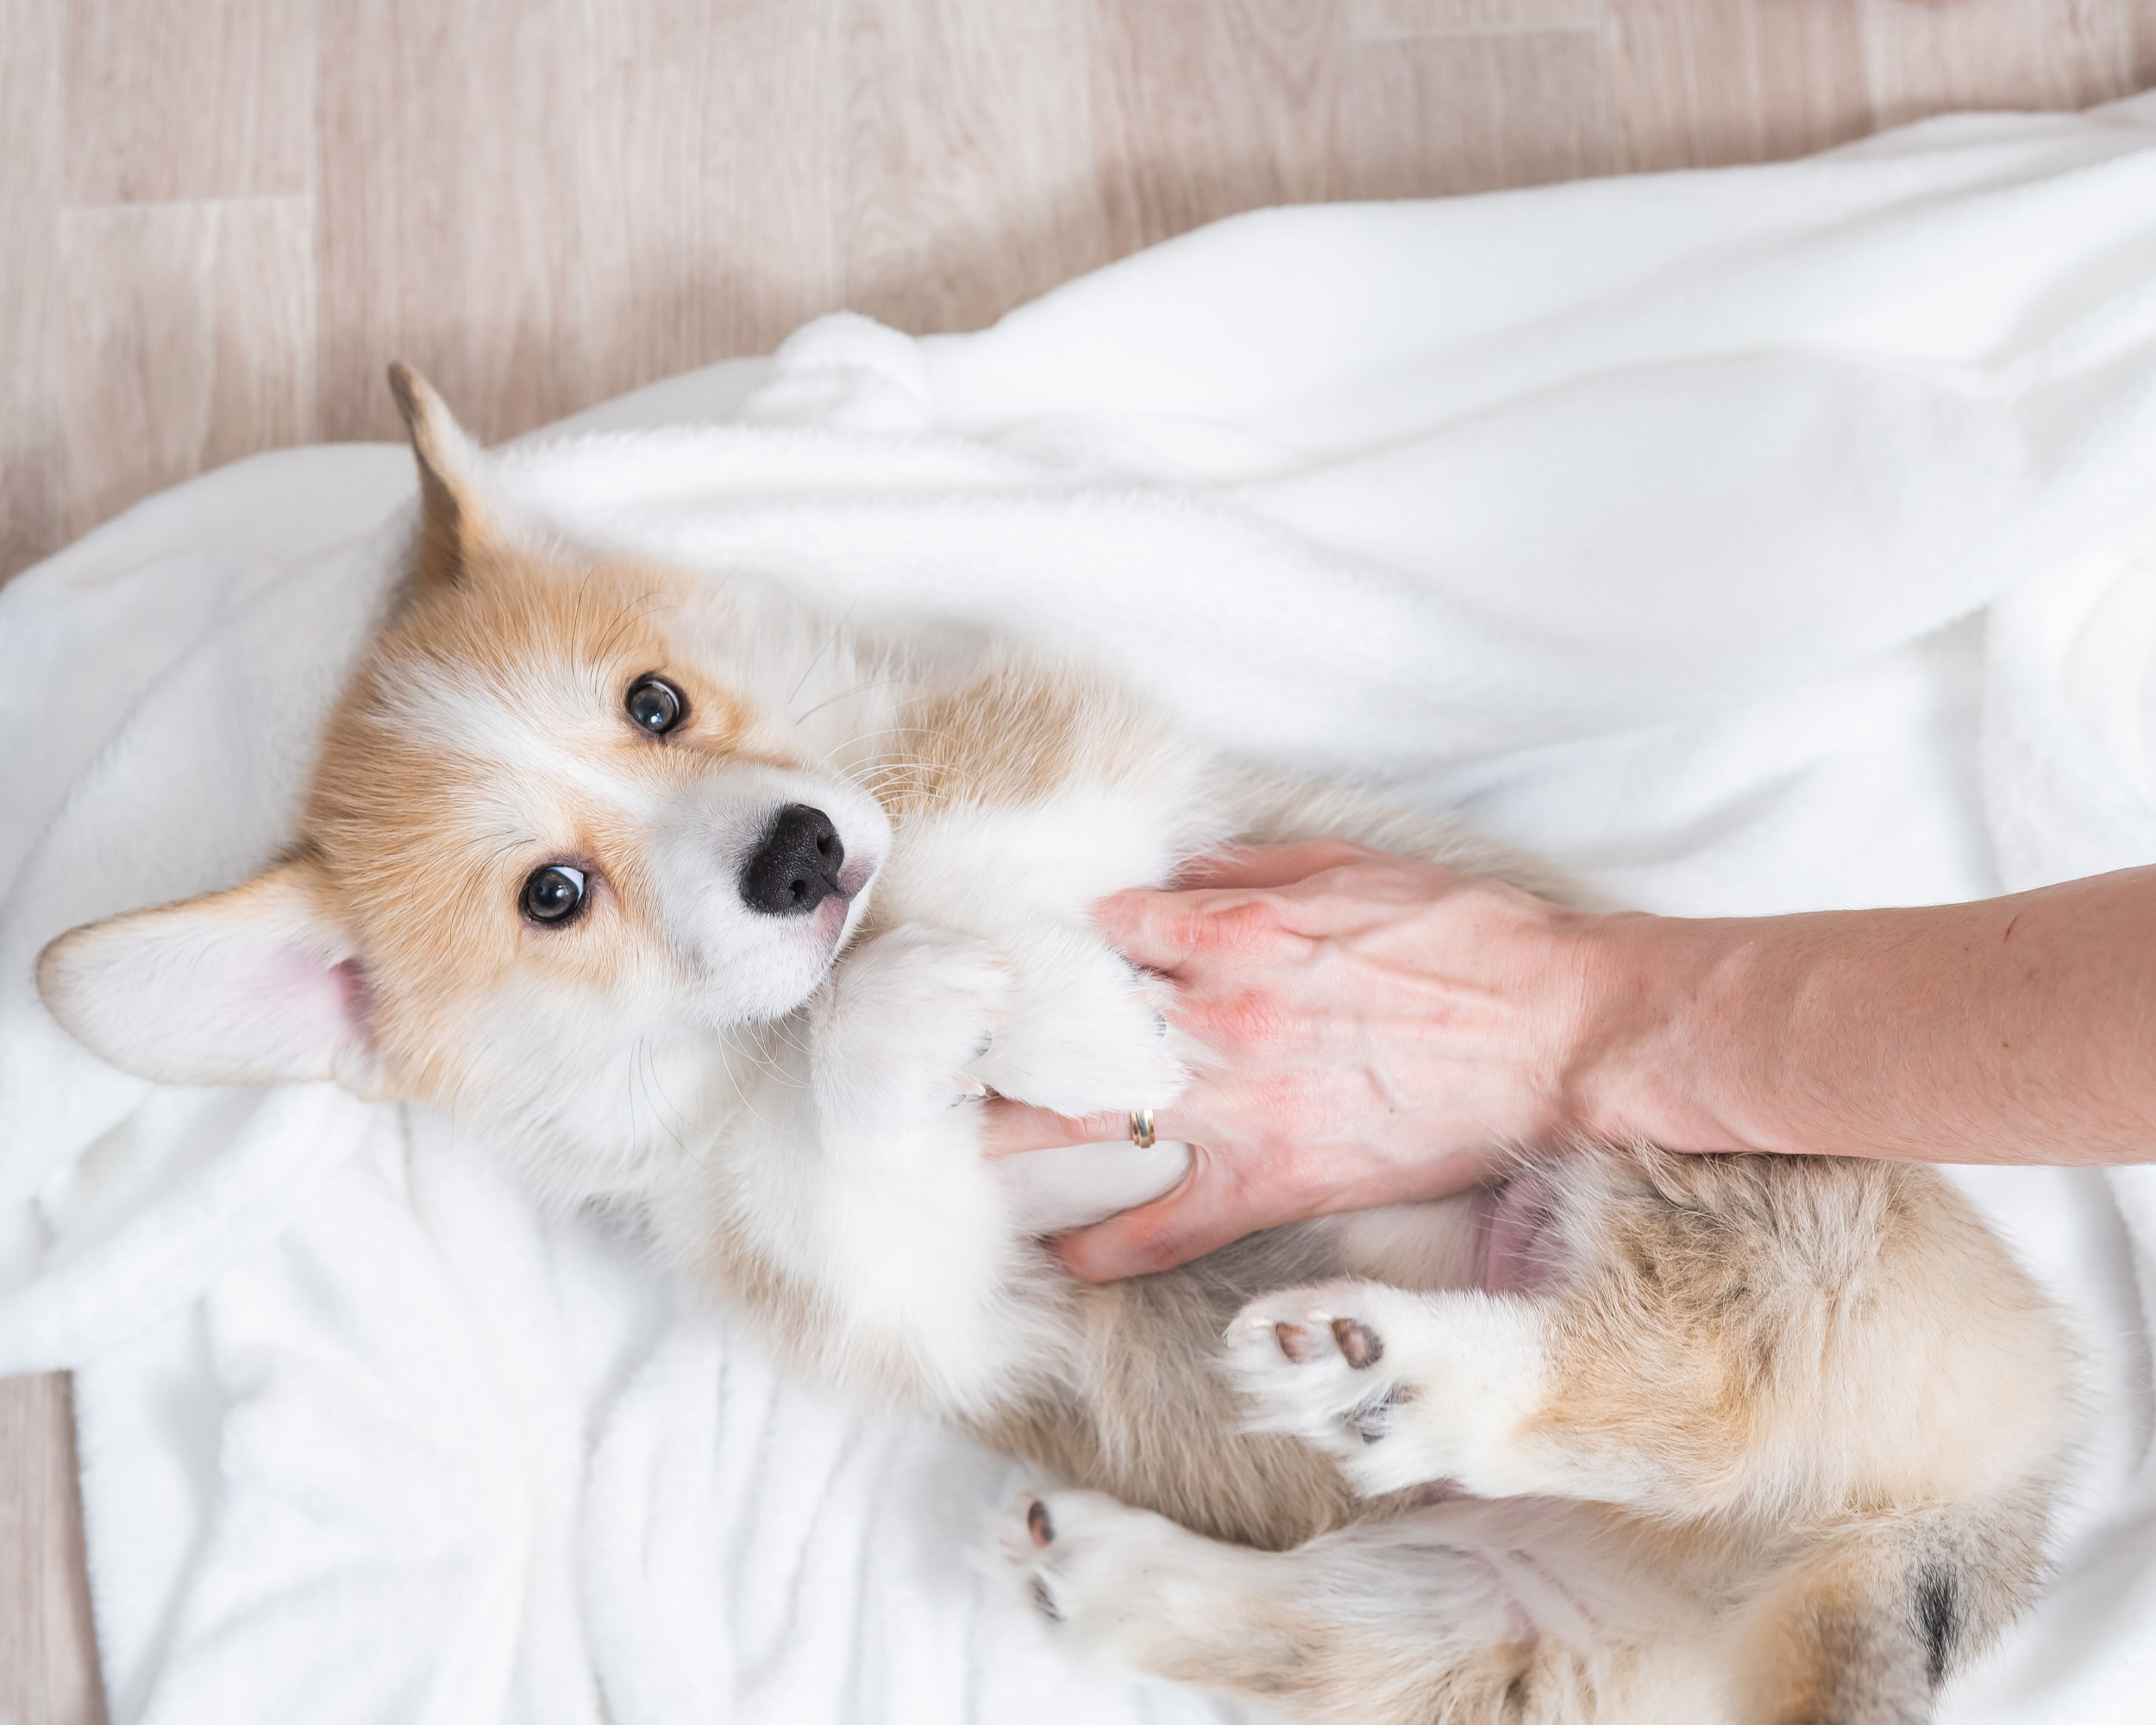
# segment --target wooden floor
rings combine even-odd
[[[1213,217],[1273,202],[1463,192],[1584,175],[1775,159],[1953,107],[2077,107],[2156,83],[2156,0],[1970,0],[1936,9],[1898,0],[0,0],[0,578],[160,486],[254,449],[392,433],[381,367],[394,356],[422,366],[476,430],[497,438],[687,367],[770,348],[807,317],[849,305],[915,332],[973,328],[1068,276]],[[42,1379],[0,1387],[0,1725],[98,1716],[85,1646],[64,1384]]]

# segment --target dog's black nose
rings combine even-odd
[[[754,910],[774,915],[799,915],[811,912],[828,896],[842,894],[838,875],[844,860],[844,847],[832,822],[821,810],[796,803],[781,807],[743,870],[739,886],[743,900]]]

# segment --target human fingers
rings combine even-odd
[[[983,1104],[982,1152],[992,1158],[1040,1149],[1083,1144],[1131,1141],[1130,1113],[1108,1111],[1081,1117],[1069,1117],[997,1096]],[[1166,1112],[1156,1112],[1153,1123],[1156,1139],[1169,1142],[1180,1141]]]
[[[1260,888],[1294,884],[1324,870],[1372,858],[1379,853],[1345,841],[1328,839],[1281,844],[1225,847],[1196,858],[1178,872],[1175,884],[1180,889],[1217,888]]]
[[[1271,1216],[1250,1203],[1252,1193],[1232,1178],[1225,1165],[1194,1144],[1190,1167],[1179,1184],[1158,1198],[1066,1235],[1057,1242],[1057,1251],[1069,1269],[1084,1281],[1102,1282],[1165,1270],[1200,1257],[1259,1228],[1293,1218],[1288,1215]]]
[[[1284,926],[1276,911],[1256,894],[1263,889],[1233,888],[1169,891],[1131,889],[1098,900],[1092,913],[1095,927],[1109,943],[1139,966],[1173,975],[1194,960],[1221,951],[1243,956],[1263,956],[1296,938]]]

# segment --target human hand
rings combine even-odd
[[[1075,1273],[1094,1281],[1169,1268],[1257,1230],[1311,1216],[1443,1195],[1488,1180],[1514,1145],[1548,1138],[1566,1126],[1594,989],[1583,933],[1594,920],[1495,881],[1336,842],[1237,850],[1207,860],[1178,891],[1119,893],[1096,906],[1096,926],[1126,955],[1175,982],[1174,1023],[1219,1057],[1155,1122],[1157,1137],[1191,1145],[1191,1168],[1170,1193],[1064,1238],[1060,1249]],[[1120,1113],[1072,1120],[1000,1099],[991,1102],[985,1143],[989,1155],[1126,1138],[1129,1119]]]

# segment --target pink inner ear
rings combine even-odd
[[[39,985],[53,1015],[87,1046],[116,1066],[160,1082],[191,1084],[306,1081],[349,1075],[351,1057],[367,1051],[368,990],[361,965],[345,957],[351,947],[341,930],[315,911],[311,877],[301,864],[287,864],[245,886],[191,900],[110,918],[64,935],[40,960]]]
[[[251,975],[243,971],[232,979],[251,1004],[248,1013],[255,1017],[263,1045],[278,1049],[284,1057],[304,1059],[306,1051],[333,1049],[357,1037],[364,1039],[368,994],[362,970],[354,958],[328,963],[323,955],[298,941],[279,939],[266,951],[258,945],[251,959]],[[249,963],[243,946],[231,956],[243,966]]]
[[[371,990],[365,973],[356,958],[347,958],[332,966],[329,974],[337,988],[339,1010],[343,1021],[369,1050],[373,1047]]]

